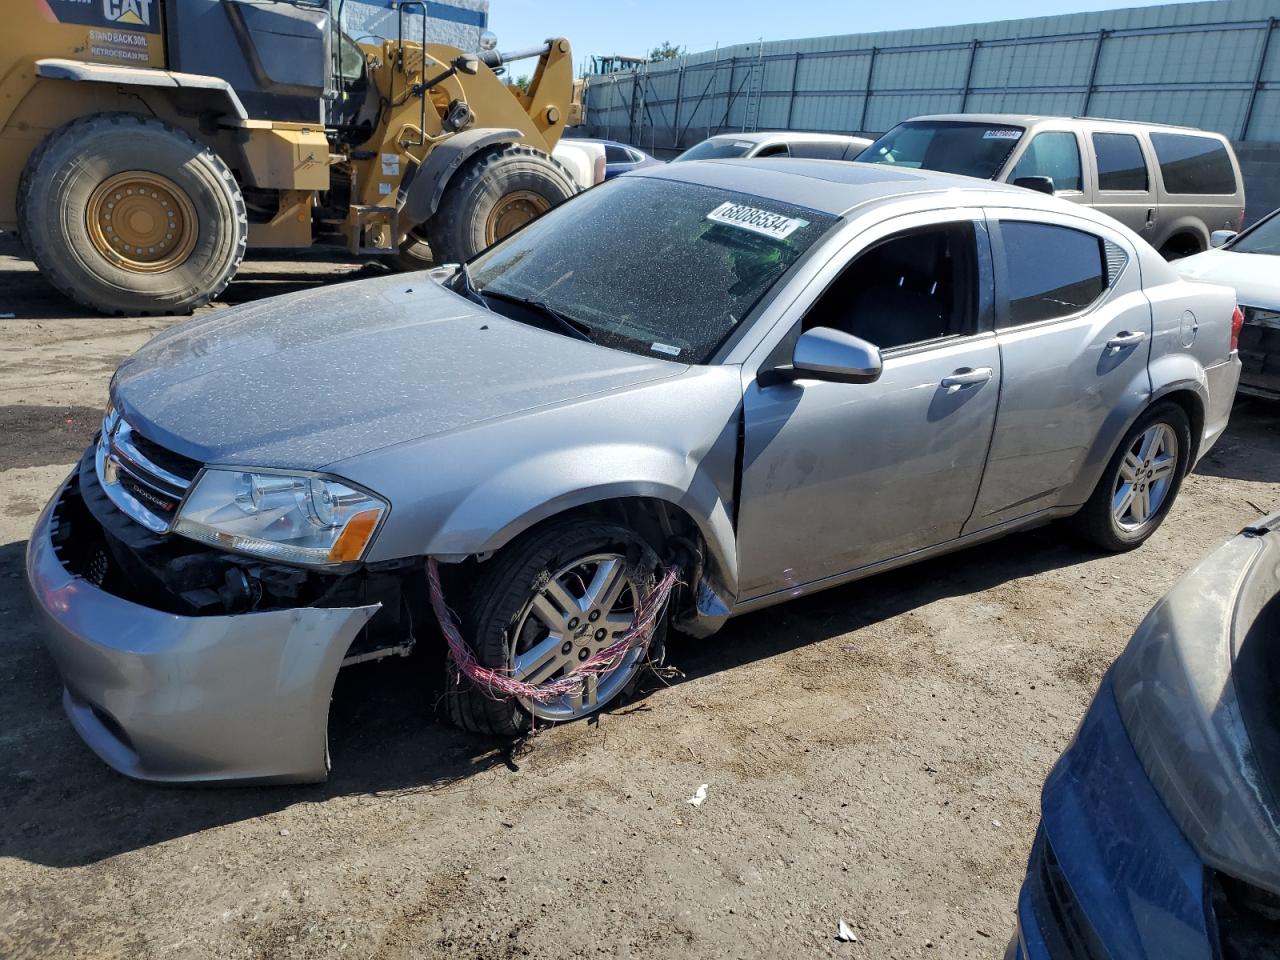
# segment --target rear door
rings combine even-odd
[[[988,210],[996,270],[996,327],[1003,374],[999,405],[989,458],[973,515],[965,529],[965,534],[1060,506],[1097,447],[1114,433],[1123,411],[1134,409],[1133,396],[1143,398],[1151,393],[1147,369],[1152,331],[1151,306],[1143,290],[1133,248],[1121,233],[1066,214],[1026,210]]]
[[[1151,173],[1153,164],[1139,136],[1134,133],[1096,131],[1091,133],[1089,143],[1095,178],[1094,208],[1111,216],[1150,242],[1155,241],[1159,215],[1155,180]]]

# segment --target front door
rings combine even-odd
[[[760,370],[789,361],[791,345],[802,330],[822,325],[842,329],[882,347],[884,371],[874,384],[843,384],[806,379],[762,386],[752,377],[745,390],[744,459],[738,524],[740,599],[746,600],[831,577],[957,537],[970,514],[978,491],[995,416],[1001,376],[999,351],[990,328],[991,286],[990,250],[980,212],[959,210],[888,221],[866,234],[826,273],[831,282],[796,307],[785,337],[758,366]]]
[[[1149,395],[1148,361],[1152,326],[1150,308],[1129,243],[1120,234],[1068,215],[1009,210],[992,212],[998,297],[997,330],[1003,368],[999,411],[982,487],[967,533],[1068,503],[1070,492],[1091,454],[1096,456],[1100,438],[1113,435],[1134,398]]]

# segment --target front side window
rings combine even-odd
[[[1009,318],[1000,326],[1007,327],[1068,316],[1080,312],[1099,298],[1107,285],[1108,270],[1102,240],[1092,233],[1055,225],[1015,221],[1002,221],[1000,226],[1005,254],[1007,295],[1009,302]]]
[[[1026,129],[1022,126],[954,121],[908,121],[898,125],[869,146],[857,157],[858,161],[945,172],[985,179],[996,177],[1024,134]]]
[[[1199,194],[1230,195],[1236,193],[1235,173],[1224,143],[1214,138],[1168,133],[1153,132],[1149,135],[1160,166],[1165,189],[1170,194]]]
[[[831,327],[864,339],[883,350],[973,333],[977,325],[975,233],[972,222],[962,222],[908,231],[875,244],[856,258],[823,294],[806,315],[802,328]]]
[[[1137,137],[1127,134],[1093,133],[1092,140],[1097,162],[1098,188],[1103,191],[1133,191],[1148,192],[1149,186],[1146,162]]]
[[[1083,189],[1080,153],[1075,134],[1067,131],[1053,131],[1038,134],[1033,138],[1008,179],[1013,182],[1022,177],[1050,177],[1056,191],[1078,191]]]
[[[726,138],[711,138],[690,148],[674,158],[672,162],[692,160],[725,159],[745,157],[755,144],[749,141]]]
[[[535,308],[534,321],[552,327],[547,315],[559,315],[600,344],[640,354],[691,363],[704,363],[805,251],[837,221],[835,216],[767,198],[670,180],[631,175],[597,187],[552,211],[482,254],[471,263],[471,281],[490,306],[518,320],[529,315],[519,304]]]

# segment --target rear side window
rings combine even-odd
[[[799,158],[842,159],[847,145],[837,142],[800,142],[791,144],[791,156]]]
[[[606,161],[610,163],[624,163],[633,162],[630,153],[622,146],[611,144],[605,144]]]
[[[1172,194],[1236,194],[1236,184],[1233,166],[1224,143],[1212,138],[1177,134],[1152,132],[1150,137],[1156,153],[1166,191]]]
[[[1040,133],[1033,138],[1008,179],[1012,182],[1021,177],[1051,177],[1056,191],[1078,191],[1083,189],[1081,163],[1078,144],[1074,133],[1064,131]]]
[[[789,156],[788,145],[783,143],[764,146],[752,156],[759,158],[785,156]]]
[[[1148,191],[1149,185],[1146,163],[1138,140],[1133,134],[1093,133],[1092,140],[1097,162],[1099,190],[1110,191]]]
[[[1107,268],[1101,239],[1090,233],[1060,226],[1016,221],[1001,221],[1001,230],[1005,252],[1007,293],[1009,300],[1009,316],[1001,326],[1007,327],[1068,316],[1077,313],[1098,299],[1107,285]]]

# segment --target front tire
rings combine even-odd
[[[242,194],[226,164],[208,148],[158,119],[116,112],[77,119],[49,136],[28,160],[19,185],[19,224],[25,245],[44,277],[65,295],[94,310],[117,315],[185,314],[215,298],[227,286],[244,256],[249,226]]]
[[[1089,500],[1072,520],[1077,530],[1085,539],[1106,550],[1116,552],[1131,550],[1145,542],[1158,528],[1172,507],[1189,464],[1192,440],[1189,419],[1181,406],[1171,401],[1156,404],[1140,417],[1126,434],[1105,470]]]
[[[429,248],[438,263],[462,263],[575,194],[578,189],[572,178],[559,163],[544,153],[519,144],[508,144],[483,150],[470,160],[448,185],[437,212],[424,226]]]
[[[460,612],[462,630],[480,663],[530,683],[544,683],[561,676],[592,654],[605,648],[630,627],[635,607],[656,587],[659,559],[650,545],[633,531],[619,524],[585,519],[572,519],[555,523],[520,538],[485,565],[469,589],[470,601]],[[665,616],[647,648],[635,648],[613,671],[585,681],[582,697],[565,696],[544,705],[513,698],[498,699],[476,687],[450,663],[444,709],[449,720],[468,731],[499,736],[517,736],[528,730],[534,720],[561,722],[584,717],[634,690],[646,662],[661,663],[665,653]]]

